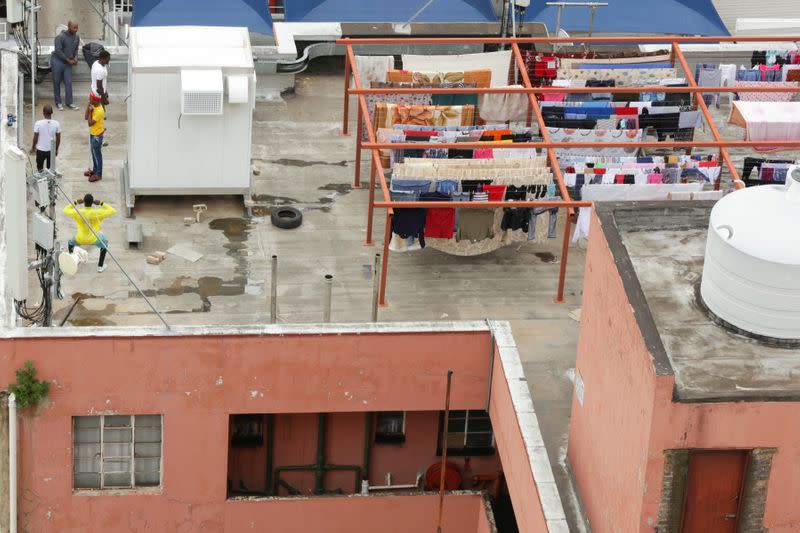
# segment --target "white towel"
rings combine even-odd
[[[368,88],[370,87],[371,82],[386,82],[388,70],[394,69],[394,56],[355,56],[356,62],[356,66],[363,87]],[[355,87],[354,80],[351,83],[351,87]]]

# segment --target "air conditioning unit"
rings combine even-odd
[[[224,90],[222,70],[217,69],[209,70],[181,70],[181,101],[182,115],[218,115],[223,114]]]

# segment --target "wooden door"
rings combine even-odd
[[[689,455],[688,473],[683,518],[683,533],[736,533],[743,483],[748,461],[749,452],[740,450],[720,450],[716,451],[692,451]]]

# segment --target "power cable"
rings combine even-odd
[[[171,329],[169,325],[160,312],[156,309],[154,305],[138,285],[122,266],[107,247],[106,248],[107,254],[113,261],[143,298],[150,308],[156,314],[167,330]],[[96,239],[100,239],[99,235],[94,230],[91,225],[80,210],[76,208],[76,211]],[[73,203],[58,183],[54,182],[55,187],[59,190],[69,204]]]

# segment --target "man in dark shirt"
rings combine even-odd
[[[63,82],[65,86],[66,106],[73,110],[78,110],[77,106],[73,105],[72,80],[72,68],[77,62],[77,57],[80,39],[78,35],[78,23],[74,21],[69,21],[67,30],[61,32],[55,39],[54,50],[51,56],[51,65],[53,77],[54,91],[54,99],[57,107],[60,111],[64,109],[61,99],[61,83]]]

